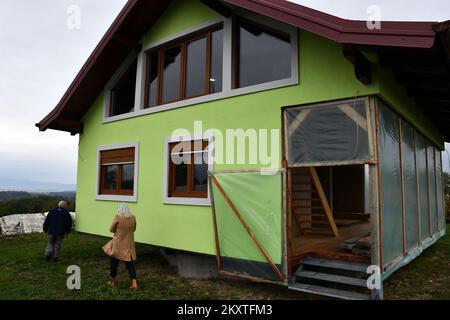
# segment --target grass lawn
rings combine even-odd
[[[74,233],[64,242],[60,261],[56,263],[47,262],[42,258],[46,243],[46,236],[39,234],[0,238],[0,300],[9,299],[315,299],[319,297],[289,290],[285,287],[234,279],[196,280],[179,278],[175,270],[169,266],[154,247],[143,245],[137,245],[138,260],[137,269],[140,289],[136,292],[129,290],[129,280],[124,265],[119,266],[119,285],[115,288],[109,288],[105,283],[108,278],[109,261],[100,248],[108,241],[104,238],[95,236]],[[409,265],[396,273],[386,282],[384,287],[386,299],[450,299],[450,258],[450,238],[446,236]],[[81,290],[67,290],[66,285],[67,276],[66,269],[70,265],[80,265],[82,277]]]

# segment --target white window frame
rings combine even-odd
[[[190,135],[192,136],[169,137],[165,139],[164,146],[164,157],[163,180],[163,203],[173,205],[181,205],[204,206],[211,206],[211,198],[209,184],[209,178],[207,184],[207,198],[174,197],[169,197],[169,163],[170,159],[169,154],[169,144],[177,142],[182,142],[198,140],[208,140],[208,172],[211,172],[213,169],[214,155],[214,136],[206,137],[199,135]]]
[[[95,193],[95,199],[101,201],[109,201],[132,202],[137,202],[138,196],[138,182],[139,160],[139,141],[132,142],[119,144],[105,145],[97,148],[97,162],[96,160],[97,169]],[[135,148],[134,171],[134,178],[133,195],[106,195],[100,194],[101,168],[101,152],[112,150],[123,149],[126,148]]]
[[[109,110],[106,106],[109,104],[110,96],[105,90],[105,110],[103,120],[103,124],[126,119],[165,111],[198,104],[237,96],[280,88],[299,84],[299,40],[298,29],[270,18],[246,12],[240,12],[237,16],[260,24],[265,25],[290,35],[291,45],[291,77],[270,82],[239,88],[232,89],[232,82],[233,64],[232,60],[233,30],[233,19],[222,17],[214,19],[183,31],[161,40],[152,43],[143,47],[142,51],[138,54],[138,68],[136,84],[136,92],[135,107],[133,111],[126,114],[115,116],[109,116]],[[147,51],[199,31],[221,23],[223,24],[223,67],[222,92],[215,93],[174,102],[158,106],[145,109],[144,103],[146,68],[146,51]]]

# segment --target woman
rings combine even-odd
[[[110,228],[110,232],[114,233],[113,239],[104,246],[103,249],[106,254],[111,257],[110,266],[110,275],[111,279],[106,283],[110,286],[114,286],[116,282],[117,271],[120,260],[124,262],[127,268],[131,281],[131,289],[136,289],[138,288],[134,261],[136,261],[136,254],[134,238],[134,233],[136,229],[136,219],[129,209],[127,205],[122,203],[118,207],[118,213],[113,220]]]

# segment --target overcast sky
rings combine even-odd
[[[68,134],[51,130],[40,134],[34,124],[42,119],[58,102],[95,46],[127,0],[0,0],[0,178],[23,179],[67,183],[76,183],[77,143],[79,137],[72,137]],[[369,14],[366,9],[372,5],[379,5],[382,20],[417,20],[438,21],[450,19],[450,0],[418,0],[414,1],[398,0],[375,1],[355,0],[324,1],[318,0],[299,0],[295,2],[350,19],[365,19]],[[74,5],[80,7],[81,19],[80,29],[69,28],[67,24],[69,17],[67,10]]]

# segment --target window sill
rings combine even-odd
[[[95,199],[99,201],[106,201],[125,202],[137,202],[137,196],[116,195],[97,195]]]
[[[201,206],[211,206],[211,202],[209,198],[191,198],[171,197],[165,197],[163,203],[163,204],[174,205],[182,205]]]
[[[230,90],[189,99],[179,101],[145,109],[142,108],[138,110],[129,113],[116,116],[104,116],[103,123],[108,123],[145,115],[156,113],[179,108],[195,105],[218,100],[254,93],[291,86],[300,84],[297,74],[294,77],[256,85],[240,88]]]

